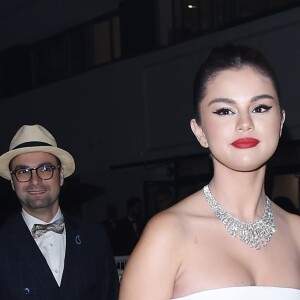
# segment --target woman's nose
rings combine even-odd
[[[254,124],[252,119],[251,114],[247,113],[243,113],[238,116],[237,124],[236,125],[236,129],[240,131],[250,131],[254,129]]]

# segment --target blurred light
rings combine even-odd
[[[188,8],[191,9],[196,9],[198,7],[194,5],[188,5]]]

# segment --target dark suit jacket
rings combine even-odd
[[[30,300],[113,300],[118,299],[119,282],[116,267],[106,235],[103,228],[98,225],[87,224],[73,217],[69,217],[65,216],[66,232],[66,249],[64,270],[60,288],[58,285],[45,259],[31,235],[21,215],[21,213],[0,228],[0,300]]]

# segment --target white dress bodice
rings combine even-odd
[[[255,300],[292,300],[300,300],[300,290],[291,288],[274,287],[256,286],[246,286],[244,287],[231,287],[215,289],[200,292],[179,298],[175,298],[171,300]]]

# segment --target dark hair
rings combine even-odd
[[[199,123],[201,122],[199,107],[200,102],[205,96],[207,85],[219,72],[232,69],[239,69],[245,66],[251,67],[261,74],[269,78],[272,82],[277,93],[278,97],[280,97],[280,91],[278,81],[275,72],[267,60],[261,52],[254,48],[248,46],[227,44],[227,45],[213,49],[196,74],[193,89],[193,107],[196,121]]]

